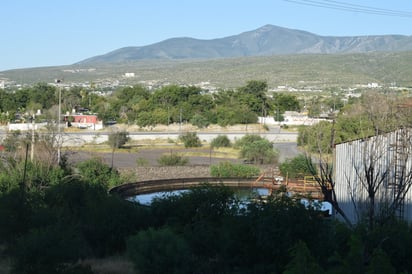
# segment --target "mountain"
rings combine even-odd
[[[158,43],[139,47],[129,47],[121,48],[103,55],[93,57],[82,61],[76,64],[115,63],[121,63],[139,60],[162,59],[203,59],[237,57],[254,56],[284,55],[289,54],[326,54],[349,53],[361,53],[381,51],[382,52],[390,52],[407,51],[412,50],[412,36],[394,35],[359,36],[346,37],[320,36],[306,31],[290,29],[271,25],[266,25],[258,29],[227,37],[208,40],[204,40],[184,37],[182,38],[171,38]]]

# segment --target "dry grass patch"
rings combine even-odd
[[[210,147],[203,147],[199,148],[191,148],[190,151],[182,152],[181,154],[185,156],[190,156],[207,157],[211,156],[214,158],[231,158],[235,159],[238,158],[239,152],[239,151],[233,148],[223,148],[225,147],[220,148],[216,148],[211,150]]]

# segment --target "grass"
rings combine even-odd
[[[210,146],[206,147],[198,148],[194,149],[190,149],[190,151],[183,152],[182,155],[186,156],[190,156],[209,157],[211,154],[213,158],[234,158],[234,159],[238,158],[239,151],[233,148],[216,148],[212,150],[210,150]]]

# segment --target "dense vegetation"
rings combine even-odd
[[[7,149],[9,157],[3,157],[0,166],[0,240],[3,257],[9,258],[13,273],[91,273],[91,267],[81,261],[86,258],[103,258],[117,254],[127,257],[134,265],[137,273],[360,273],[408,273],[412,271],[412,264],[408,258],[412,255],[412,226],[394,218],[388,219],[381,225],[372,227],[362,222],[351,227],[326,217],[317,204],[306,205],[290,197],[284,192],[273,193],[267,201],[253,200],[246,202],[226,187],[212,187],[207,185],[174,195],[167,195],[154,201],[150,207],[127,201],[108,193],[108,189],[123,182],[120,174],[96,158],[73,166],[68,165],[64,159],[59,163],[33,160],[26,163],[16,146],[24,147],[24,142],[13,141],[10,135]],[[358,101],[345,107],[334,121],[302,129],[299,141],[307,148],[318,151],[321,146],[328,152],[332,140],[345,140],[391,129],[409,123],[407,109],[395,112],[399,103],[398,99],[379,101],[374,105],[372,99],[380,98],[381,94],[366,94]],[[256,163],[276,160],[276,155],[272,153],[272,144],[259,136],[248,135],[232,144],[241,151],[241,156]],[[214,176],[228,177],[233,176],[254,177],[257,171],[252,167],[223,163],[210,168]],[[286,172],[296,171],[296,177],[308,172],[303,163],[307,158],[301,156],[285,162],[282,166]],[[225,137],[215,140],[217,147],[229,145]],[[374,106],[380,106],[373,112]]]
[[[390,218],[374,227],[362,222],[351,227],[325,217],[316,204],[307,206],[279,191],[264,202],[257,200],[245,202],[227,188],[204,186],[182,193],[159,198],[148,208],[108,193],[108,189],[123,182],[122,175],[96,158],[71,167],[63,158],[56,162],[55,149],[57,145],[52,126],[48,134],[35,136],[36,159],[24,162],[24,147],[28,148],[29,137],[17,132],[10,134],[2,141],[8,154],[2,154],[0,165],[0,252],[9,259],[14,273],[91,273],[90,267],[81,263],[84,258],[103,257],[119,254],[126,256],[132,261],[138,273],[355,273],[412,273],[412,264],[409,259],[412,248],[412,225]],[[138,124],[143,126],[184,122],[190,122],[200,127],[213,123],[224,125],[255,122],[258,115],[269,113],[280,120],[284,110],[299,110],[301,102],[293,95],[281,94],[271,97],[267,96],[267,83],[263,81],[252,81],[235,90],[222,90],[212,94],[195,87],[168,86],[152,91],[140,86],[121,88],[111,96],[101,97],[80,88],[68,89],[63,97],[63,111],[87,107],[105,119]],[[397,94],[366,93],[358,100],[349,101],[345,106],[336,101],[322,102],[341,110],[333,119],[313,126],[300,128],[298,142],[308,154],[285,161],[280,167],[282,173],[297,177],[315,172],[306,165],[311,154],[330,155],[334,144],[410,126],[410,108],[406,101]],[[56,119],[57,89],[44,83],[33,87],[9,92],[0,89],[0,105],[3,123],[12,119],[26,121],[39,109],[48,110],[35,119]],[[232,146],[239,149],[241,158],[256,164],[276,163],[277,155],[269,141],[257,135],[248,135],[232,144],[223,136],[213,141],[212,147]],[[211,167],[211,175],[222,177],[254,177],[259,172],[255,167],[222,163]],[[112,134],[110,145],[114,151],[128,140],[125,131]],[[186,147],[201,145],[195,133],[180,136]],[[163,165],[186,164],[185,159],[171,155],[160,160]],[[318,102],[314,101],[309,112],[319,114]]]
[[[169,85],[152,91],[141,86],[119,88],[111,96],[100,96],[87,89],[75,87],[62,91],[62,99],[61,108],[63,113],[70,112],[74,110],[87,110],[98,115],[104,122],[113,121],[130,124],[136,124],[142,127],[151,126],[158,124],[168,125],[174,123],[191,123],[200,128],[213,124],[224,126],[238,124],[256,123],[258,115],[273,115],[275,107],[279,118],[285,110],[300,110],[300,105],[296,96],[287,94],[280,94],[272,98],[267,95],[267,82],[254,80],[235,90],[220,90],[214,93],[210,93],[200,88],[193,86],[188,87],[184,86]],[[45,121],[56,120],[59,91],[55,86],[44,84],[38,84],[32,87],[10,91],[0,90],[0,122],[5,123],[9,121],[27,122],[34,118],[38,121]],[[42,111],[41,115],[37,114],[38,109]]]
[[[316,204],[308,207],[280,192],[273,195],[264,204],[258,201],[246,203],[227,188],[204,185],[179,194],[168,195],[156,199],[149,208],[121,199],[114,194],[108,194],[106,186],[90,182],[85,177],[67,178],[46,188],[26,191],[17,187],[0,194],[0,241],[3,247],[2,255],[11,259],[13,273],[93,273],[89,265],[81,263],[82,259],[94,257],[99,258],[122,253],[133,263],[137,273],[402,273],[412,272],[412,265],[409,259],[412,248],[412,227],[405,223],[393,220],[388,224],[369,231],[362,223],[351,229],[336,221],[323,217]]]

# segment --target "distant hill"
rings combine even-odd
[[[77,63],[76,65],[88,65],[102,63],[121,63],[142,60],[171,60],[194,59],[204,59],[238,57],[280,55],[303,54],[327,54],[350,53],[389,52],[412,51],[412,36],[394,35],[360,36],[343,37],[321,36],[306,31],[290,29],[271,25],[266,25],[255,30],[244,32],[240,34],[222,38],[208,40],[204,40],[191,38],[173,38],[157,43],[145,46],[137,47],[129,47],[121,48],[103,55],[92,57]]]
[[[270,88],[279,86],[308,87],[327,87],[331,86],[344,87],[375,82],[386,86],[391,85],[412,87],[412,50],[403,52],[384,52],[333,54],[307,54],[285,55],[207,59],[197,60],[193,59],[155,60],[142,60],[120,63],[102,63],[87,65],[76,65],[53,67],[44,67],[12,70],[0,72],[0,80],[5,79],[16,84],[31,84],[41,82],[52,82],[56,79],[64,79],[65,83],[80,86],[92,82],[98,86],[105,86],[117,82],[122,85],[132,85],[144,83],[148,85],[168,84],[179,84],[192,85],[207,81],[213,86],[220,88],[230,88],[242,86],[249,80],[266,80]],[[123,75],[132,71],[136,77],[127,78]]]

